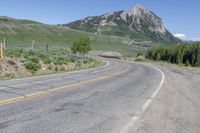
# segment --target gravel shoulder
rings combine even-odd
[[[178,68],[173,68],[169,66],[158,67],[164,72],[165,76],[165,82],[162,89],[154,100],[149,109],[143,115],[135,124],[134,129],[132,129],[132,132],[137,133],[194,133],[199,133],[200,129],[200,81],[200,75],[193,73],[195,72],[190,72],[184,69]]]

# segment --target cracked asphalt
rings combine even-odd
[[[156,90],[161,80],[161,75],[159,71],[147,64],[132,63],[111,59],[104,59],[110,63],[105,66],[100,68],[75,72],[58,74],[38,77],[0,81],[0,133],[86,133],[119,133],[141,109],[146,102]],[[200,102],[200,81],[200,76],[165,67],[160,67],[166,77],[163,86],[152,102],[150,106],[134,124],[129,130],[130,133],[161,133],[198,133],[200,130]],[[35,93],[34,97],[25,97],[30,95]],[[21,99],[16,100],[17,96]],[[5,100],[11,100],[6,103]],[[42,95],[38,94],[40,91]]]

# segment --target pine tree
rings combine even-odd
[[[156,52],[155,56],[155,60],[158,61],[160,60],[160,53],[158,52]]]
[[[185,63],[185,66],[190,66],[190,63],[188,59],[187,59]]]
[[[197,45],[197,47],[195,53],[195,66],[198,67],[200,66],[200,45]]]

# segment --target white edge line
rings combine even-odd
[[[137,115],[136,115],[132,117],[130,122],[121,130],[120,129],[120,133],[128,133],[129,130],[133,127],[135,123],[142,115],[149,107],[151,104],[153,100],[157,95],[162,88],[163,84],[164,84],[165,76],[163,72],[158,68],[153,66],[149,66],[155,69],[160,72],[160,73],[162,77],[159,85],[156,90],[151,96],[143,105],[141,111],[142,112],[138,112]],[[138,64],[140,64],[139,62]]]

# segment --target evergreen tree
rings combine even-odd
[[[161,46],[152,48],[147,51],[146,58],[151,59],[158,61],[160,60],[165,61],[172,62],[170,63],[182,64],[182,63],[188,66],[192,65],[193,66],[200,67],[200,42],[196,43],[190,44],[183,44],[167,46]]]
[[[158,52],[156,52],[154,60],[155,59],[157,61],[161,60],[160,59],[160,53]]]
[[[198,67],[200,66],[200,45],[197,45],[195,53],[195,66]]]
[[[190,63],[188,59],[187,59],[185,63],[185,66],[190,66]]]

